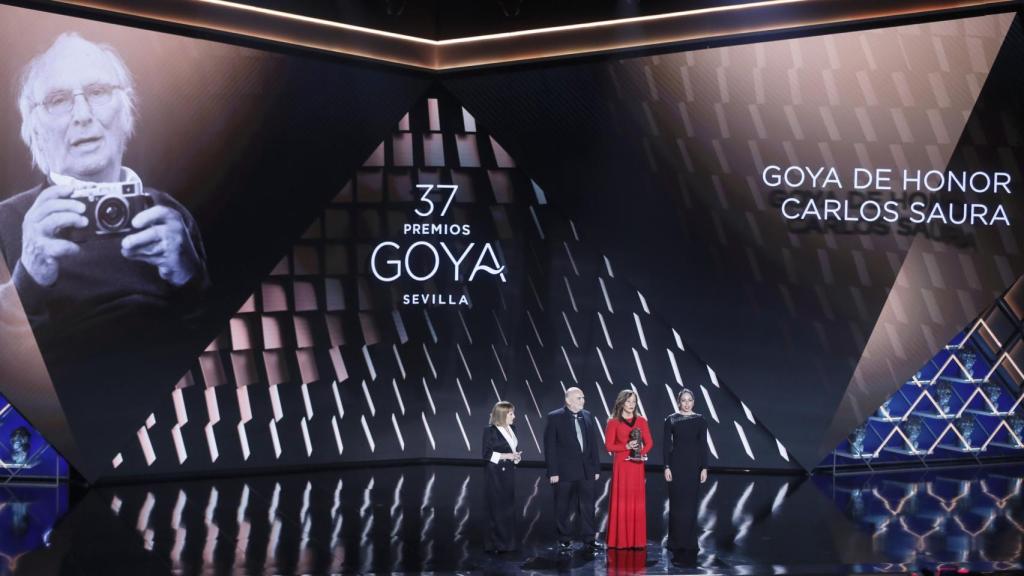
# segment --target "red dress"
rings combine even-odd
[[[633,427],[638,428],[641,432],[644,445],[641,452],[646,455],[654,445],[647,420],[637,415],[633,426],[616,418],[608,422],[605,433],[606,449],[613,455],[613,469],[607,537],[607,547],[612,548],[646,548],[646,522],[645,477],[644,463],[626,460],[629,454],[626,444],[630,441],[629,437]]]

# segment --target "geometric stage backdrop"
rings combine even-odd
[[[566,387],[581,386],[591,413],[604,422],[619,390],[635,390],[658,444],[678,390],[689,387],[707,421],[712,467],[810,470],[830,454],[857,464],[941,450],[972,456],[980,445],[1020,447],[1019,398],[1019,288],[1006,292],[1024,272],[1019,166],[1024,165],[1023,31],[1012,14],[997,15],[665,54],[474,70],[444,77],[273,53],[53,16],[0,62],[7,75],[67,30],[114,43],[140,77],[142,127],[126,156],[147,181],[172,191],[193,212],[207,249],[212,282],[193,329],[173,313],[164,325],[128,315],[141,329],[120,335],[130,355],[93,337],[64,348],[32,339],[19,306],[0,309],[0,370],[5,392],[72,462],[87,452],[89,479],[206,473],[399,460],[480,460],[480,436],[494,401],[514,401],[525,459],[541,462],[544,415],[561,404]],[[1017,194],[931,193],[925,202],[1005,208],[1008,225],[909,224],[784,218],[783,202],[911,203],[911,192],[771,184],[763,177],[768,166],[831,167],[841,174],[877,169],[1004,173]],[[1,140],[10,195],[40,179],[13,132]],[[192,66],[162,67],[168,46],[209,67],[196,87]],[[193,111],[158,113],[174,100],[206,102]],[[9,7],[8,29],[33,14]]]
[[[491,404],[502,398],[515,402],[526,460],[540,461],[544,414],[561,405],[566,386],[582,386],[590,409],[603,423],[620,388],[637,390],[641,413],[651,419],[657,443],[662,419],[673,411],[675,394],[685,386],[693,390],[709,423],[708,441],[714,464],[729,467],[795,468],[786,450],[699,357],[609,259],[596,251],[573,223],[550,206],[545,193],[454,98],[440,90],[410,110],[321,215],[204,352],[168,398],[139,428],[137,436],[113,457],[111,475],[170,474],[194,470],[260,468],[334,462],[420,458],[479,459],[481,431],[487,424]],[[408,308],[393,305],[400,292],[372,278],[366,261],[374,244],[397,237],[415,205],[414,184],[451,183],[458,185],[452,222],[472,225],[475,235],[498,238],[510,281],[490,291],[474,283],[470,307]],[[661,452],[653,451],[652,463],[661,462]]]
[[[1021,415],[1024,354],[1024,343],[1021,339],[1021,301],[1024,279],[1019,279],[1013,287],[979,318],[958,335],[917,372],[866,421],[855,428],[824,465],[872,467],[892,463],[934,463],[964,460],[980,462],[984,459],[1019,456],[1024,447],[1024,419]]]

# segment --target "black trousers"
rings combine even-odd
[[[556,526],[559,541],[569,541],[575,536],[584,540],[590,540],[595,538],[597,532],[595,518],[595,501],[596,481],[591,478],[586,478],[581,480],[571,481],[560,480],[554,487]],[[570,517],[574,512],[578,531],[574,531]]]
[[[494,464],[488,461],[485,465],[486,491],[485,495],[488,513],[487,530],[485,534],[485,550],[501,551],[511,551],[516,550],[519,544],[516,533],[515,480],[515,467],[510,461],[503,461],[499,464]]]

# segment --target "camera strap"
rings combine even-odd
[[[127,167],[121,167],[123,180],[118,182],[104,183],[100,183],[80,180],[73,177],[53,172],[49,172],[49,179],[53,184],[63,186],[69,186],[76,190],[87,190],[97,187],[101,184],[112,184],[117,185],[117,189],[120,189],[121,185],[130,184],[136,185],[140,191],[144,189],[140,178],[134,171]]]

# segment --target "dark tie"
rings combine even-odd
[[[585,445],[583,429],[585,428],[585,422],[583,419],[581,414],[578,413],[574,415],[575,425],[576,432],[578,441],[581,449],[581,452],[585,452]]]

